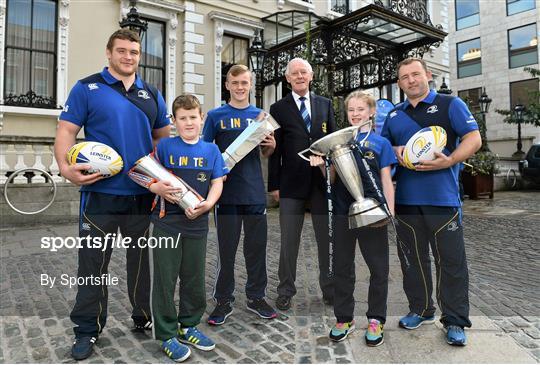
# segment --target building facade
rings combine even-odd
[[[0,157],[0,175],[4,180],[6,173],[22,166],[44,166],[53,173],[57,167],[52,159],[51,148],[58,117],[72,86],[81,78],[100,71],[106,65],[105,46],[108,36],[118,28],[119,21],[125,17],[131,7],[128,0],[106,0],[97,2],[81,0],[0,0],[0,139],[2,146]],[[161,90],[169,107],[176,96],[182,93],[193,93],[199,97],[205,111],[220,105],[227,101],[227,93],[223,86],[225,73],[234,62],[248,65],[248,50],[257,32],[263,30],[265,25],[262,19],[277,12],[296,11],[310,13],[333,20],[375,2],[380,5],[389,5],[391,1],[341,0],[246,0],[240,1],[190,0],[139,0],[135,7],[149,26],[143,40],[140,75]],[[451,52],[446,38],[440,46],[424,54],[435,75],[434,88],[440,87],[443,78],[449,79]],[[441,24],[443,30],[448,31],[449,0],[400,0],[398,5],[415,6],[419,3],[427,10],[433,24]],[[395,102],[399,101],[399,89],[394,85],[372,90],[375,96],[388,98]],[[263,91],[264,109],[282,95],[274,88],[268,87]],[[38,155],[39,159],[27,156]]]
[[[451,0],[449,6],[448,38],[450,43],[450,85],[455,94],[470,101],[472,108],[478,110],[478,100],[484,87],[486,93],[492,100],[489,112],[486,116],[487,136],[491,150],[503,157],[510,157],[516,150],[518,130],[516,125],[503,122],[504,117],[494,110],[512,110],[517,104],[528,105],[530,92],[539,90],[539,80],[523,69],[527,67],[539,69],[538,45],[540,13],[537,0],[501,0],[493,1],[471,0]],[[523,152],[527,151],[532,143],[540,141],[540,128],[522,123]]]

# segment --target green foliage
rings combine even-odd
[[[498,170],[497,165],[498,160],[498,156],[490,151],[483,151],[481,150],[467,160],[465,164],[465,170],[471,173],[472,176],[479,174],[489,175],[497,173]]]
[[[530,91],[528,96],[529,98],[527,107],[523,114],[523,119],[521,122],[525,124],[530,124],[539,127],[540,125],[540,93],[537,89],[536,91]],[[505,117],[503,121],[510,124],[517,124],[518,121],[514,114],[513,110],[496,109],[495,111]],[[534,68],[526,67],[525,66],[524,71],[528,72],[531,76],[536,77],[540,76],[540,70]]]

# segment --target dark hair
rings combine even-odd
[[[408,65],[414,62],[419,62],[425,71],[427,72],[429,71],[426,63],[423,59],[415,57],[409,57],[399,62],[397,66],[396,76],[400,77],[399,76],[399,71],[402,66]]]
[[[141,45],[141,40],[138,34],[135,32],[131,30],[127,29],[120,29],[116,31],[110,36],[106,46],[109,51],[112,51],[115,39],[127,40],[133,42],[135,42]]]
[[[202,112],[201,106],[200,102],[196,96],[189,94],[183,94],[175,98],[172,107],[173,116],[175,117],[176,112],[178,109],[182,109],[189,110],[198,109],[201,114]]]
[[[230,76],[236,77],[237,76],[246,72],[251,74],[251,72],[247,66],[240,64],[236,64],[232,66],[231,67],[227,73],[226,78],[227,82],[228,81]]]

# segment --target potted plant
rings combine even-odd
[[[497,171],[497,164],[498,158],[489,148],[487,140],[485,114],[489,108],[490,100],[484,90],[479,102],[484,113],[475,113],[475,118],[478,124],[482,141],[482,145],[479,151],[468,159],[464,164],[465,167],[462,174],[462,180],[464,192],[471,199],[477,199],[482,195],[487,195],[492,200],[494,193],[494,175]]]

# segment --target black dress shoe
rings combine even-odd
[[[291,305],[291,297],[279,295],[276,301],[276,307],[280,310],[286,310],[290,309]]]

